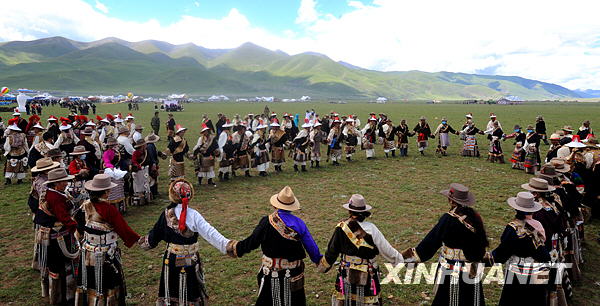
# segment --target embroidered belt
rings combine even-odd
[[[86,243],[92,245],[96,246],[100,246],[114,244],[116,243],[118,239],[118,235],[114,232],[110,232],[106,234],[98,235],[92,234],[85,232],[84,236]]]
[[[467,261],[467,260],[462,249],[454,248],[450,248],[444,245],[443,247],[442,245],[441,256],[444,258],[448,260]]]
[[[302,265],[302,260],[289,261],[289,260],[282,258],[271,258],[264,255],[263,254],[262,261],[262,266],[271,269],[269,270],[274,270],[293,269],[298,267]]]
[[[173,254],[178,255],[193,255],[197,253],[199,249],[199,246],[197,242],[196,243],[189,245],[181,245],[177,244],[169,243],[167,247],[167,251]]]
[[[346,254],[342,254],[342,256],[340,266],[345,267],[347,267],[354,270],[358,270],[360,271],[367,272],[369,268],[370,267],[374,266],[374,262],[370,259],[365,259],[360,257],[347,255]]]
[[[507,269],[512,272],[516,274],[527,275],[535,275],[540,274],[547,273],[549,270],[546,264],[537,262],[531,257],[524,257],[512,256],[508,261]]]

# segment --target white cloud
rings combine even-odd
[[[296,23],[311,23],[315,21],[319,18],[319,14],[316,9],[316,0],[301,0],[300,2],[300,6],[298,10],[298,15],[296,19]]]
[[[88,41],[113,36],[132,41],[154,39],[177,43],[192,42],[208,48],[231,48],[250,41],[271,49],[280,49],[291,54],[308,51],[323,53],[335,60],[341,60],[363,67],[388,71],[395,70],[450,71],[473,73],[480,71],[506,75],[515,75],[555,83],[572,88],[600,88],[600,20],[596,15],[600,8],[600,2],[593,0],[572,0],[568,4],[555,0],[506,0],[499,3],[479,0],[429,1],[374,0],[371,5],[355,0],[346,2],[352,11],[336,16],[318,11],[316,0],[302,0],[296,21],[300,29],[278,29],[279,35],[256,26],[234,7],[226,16],[216,19],[183,16],[172,24],[163,24],[153,19],[137,22],[114,18],[99,12],[103,10],[79,0],[46,1],[42,0],[20,0],[7,6],[0,22],[0,40],[26,40],[57,35]]]
[[[95,8],[96,8],[102,12],[106,14],[109,12],[108,8],[102,3],[100,1],[96,0],[95,4]]]
[[[197,8],[198,7],[200,6],[200,3],[197,1],[195,1],[194,4]]]

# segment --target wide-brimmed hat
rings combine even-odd
[[[57,157],[63,157],[63,155],[62,151],[58,148],[55,148],[48,150],[45,155],[45,156],[50,158]]]
[[[92,135],[94,130],[92,129],[94,128],[87,126],[89,127],[87,127],[79,133],[81,133],[83,135]]]
[[[37,128],[42,130],[46,130],[46,128],[45,128],[39,124],[39,122],[35,124],[32,128]]]
[[[468,187],[458,183],[451,183],[448,189],[440,191],[441,194],[447,197],[451,200],[461,205],[466,206],[472,206],[476,201],[474,195],[470,192]]]
[[[535,173],[536,176],[557,177],[561,175],[561,173],[556,171],[555,166],[550,163],[549,163],[542,165],[542,167],[537,171]]]
[[[79,146],[75,146],[73,150],[70,154],[71,155],[81,155],[89,153],[89,151],[86,151],[84,146],[78,145]]]
[[[371,206],[367,204],[365,199],[362,195],[358,194],[353,194],[347,203],[342,205],[342,207],[350,211],[359,212],[363,212],[368,211],[372,209],[372,206]]]
[[[119,126],[117,132],[119,133],[117,134],[129,133],[130,131],[127,126]]]
[[[51,161],[53,160],[49,157],[45,157],[37,160],[35,166],[31,168],[31,172],[40,172],[50,170],[55,168],[59,166],[60,164],[59,162]]]
[[[526,129],[527,130],[535,130],[533,126],[534,125],[529,124]]]
[[[145,137],[146,144],[147,143],[155,143],[159,141],[160,139],[161,138],[157,135],[153,133],[152,133]]]
[[[426,117],[424,116],[422,116],[418,119],[421,120],[426,120]]]
[[[521,185],[522,188],[529,191],[538,192],[550,192],[555,190],[555,187],[549,185],[547,181],[543,179],[537,178],[530,178],[529,182]]]
[[[52,183],[62,181],[66,181],[71,180],[75,177],[71,175],[68,175],[65,169],[63,168],[58,168],[51,170],[48,174],[48,179],[44,184]]]
[[[106,141],[106,146],[111,146],[118,145],[118,141],[113,137],[108,137]]]
[[[511,197],[507,199],[507,203],[516,210],[524,212],[535,212],[540,210],[543,206],[538,202],[536,202],[534,196],[529,192],[519,192],[516,197]]]
[[[182,191],[188,195],[188,199],[192,199],[194,195],[194,189],[192,184],[188,181],[182,178],[170,182],[169,189],[169,198],[171,202],[176,203],[181,203],[181,197]]]
[[[317,121],[316,121],[313,126],[313,127],[317,128],[316,127],[322,126],[321,122]]]
[[[285,186],[280,192],[274,195],[270,199],[270,204],[276,208],[277,208],[289,211],[295,211],[300,209],[300,204],[298,200],[295,196],[290,186]]]
[[[560,140],[561,138],[561,136],[559,134],[555,133],[551,134],[551,135],[549,139],[552,140]]]
[[[135,129],[136,130],[143,130],[144,129],[142,125],[140,124],[136,124]]]
[[[59,126],[59,130],[62,131],[71,129],[72,127],[71,125],[65,122],[64,124],[63,122],[63,124]]]
[[[87,181],[84,185],[85,189],[92,191],[101,191],[111,189],[117,186],[118,185],[112,182],[111,181],[111,177],[107,174],[98,174],[94,176],[92,180]]]
[[[134,148],[136,148],[146,145],[146,141],[144,139],[140,139],[136,141],[134,145]]]
[[[497,117],[494,113],[490,113],[490,118],[496,118]]]
[[[564,125],[566,126],[563,126],[562,130],[565,131],[572,132],[574,131],[572,127],[573,126],[568,125]]]
[[[550,162],[554,167],[556,172],[564,173],[569,172],[571,166],[564,161],[563,159],[557,158],[553,158]]]
[[[176,134],[186,130],[188,129],[184,127],[179,124],[177,124],[176,127]]]
[[[579,135],[573,135],[571,139],[573,139],[568,143],[564,145],[571,148],[581,148],[588,147],[580,141],[580,139]]]
[[[225,124],[222,125],[223,128],[227,128],[232,127],[235,125],[228,119],[227,119]]]

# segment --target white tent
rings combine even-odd
[[[378,97],[376,100],[377,103],[381,103],[382,104],[387,103],[388,99],[384,97]]]

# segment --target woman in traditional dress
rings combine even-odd
[[[449,135],[450,133],[458,135],[458,132],[453,129],[447,122],[447,118],[443,117],[440,124],[436,129],[433,136],[438,136],[438,144],[436,152],[440,152],[442,156],[447,156],[447,149],[450,145],[450,139]]]
[[[240,257],[261,246],[263,254],[261,267],[257,276],[257,282],[259,287],[256,305],[306,305],[304,286],[304,264],[303,260],[308,252],[310,259],[313,263],[318,264],[322,256],[308,228],[302,219],[292,214],[300,208],[300,204],[290,187],[286,186],[279,193],[272,196],[269,203],[276,210],[268,216],[264,216],[249,237],[239,242],[234,241],[227,245],[227,253],[233,257]]]
[[[253,154],[252,165],[259,171],[259,175],[263,177],[268,176],[267,171],[270,165],[269,158],[268,150],[266,144],[266,137],[265,130],[268,125],[265,125],[263,120],[260,120],[256,128],[256,132],[254,134],[252,139],[251,146],[253,150]]]
[[[73,203],[75,207],[79,207],[84,200],[88,198],[87,193],[84,188],[84,182],[89,178],[90,174],[90,170],[84,160],[84,159],[89,151],[85,151],[85,147],[81,146],[76,146],[70,154],[72,158],[68,168],[69,174],[75,176],[74,180],[70,182],[67,188],[67,192],[73,197]]]
[[[321,130],[322,123],[318,121],[315,121],[313,128],[309,135],[310,142],[311,162],[311,167],[320,168],[321,154],[321,144],[326,143],[327,134]]]
[[[435,255],[438,249],[442,247],[436,278],[436,294],[431,305],[485,305],[483,290],[481,285],[483,269],[483,265],[478,265],[483,259],[489,244],[487,238],[482,218],[472,207],[475,203],[475,197],[466,186],[456,183],[452,183],[447,190],[439,192],[447,197],[450,205],[450,211],[444,214],[435,226],[419,244],[416,248],[410,248],[402,252],[406,262],[425,262]],[[459,275],[451,273],[455,269],[462,271]]]
[[[505,135],[498,121],[494,121],[492,124],[493,129],[490,134],[491,138],[490,141],[490,145],[488,155],[488,161],[493,163],[497,161],[502,164],[505,164],[503,152],[501,145],[501,141]]]
[[[212,133],[212,129],[203,123],[200,136],[195,146],[192,151],[196,166],[195,166],[198,179],[198,186],[201,186],[203,178],[207,178],[207,184],[216,187],[216,184],[213,180],[215,176],[214,167],[216,158],[219,154],[217,139]]]
[[[294,148],[294,171],[297,172],[299,171],[298,166],[300,166],[302,172],[306,172],[306,162],[308,158],[308,151],[310,141],[309,132],[312,125],[306,117],[305,122],[301,127],[302,128],[293,140]]]
[[[532,125],[527,125],[527,132],[526,137],[523,147],[525,153],[524,162],[523,166],[524,166],[526,173],[534,174],[538,167],[541,161],[539,150],[541,138],[535,131]]]
[[[345,155],[348,162],[352,161],[352,157],[355,152],[356,147],[359,143],[360,131],[355,127],[353,118],[347,118],[343,127],[341,134],[341,138],[338,138],[338,141],[345,141]]]
[[[379,135],[383,140],[383,146],[384,152],[386,157],[389,157],[389,153],[391,152],[391,156],[395,158],[396,148],[396,141],[395,143],[396,132],[391,119],[387,119],[385,123],[379,129]]]
[[[524,168],[523,163],[525,155],[523,149],[523,144],[526,140],[526,135],[522,131],[520,125],[514,125],[513,133],[509,134],[503,138],[508,139],[514,138],[514,143],[515,147],[512,153],[510,160],[512,164],[512,169],[523,170]]]
[[[135,150],[132,156],[132,161],[133,191],[133,196],[132,205],[144,205],[153,199],[150,188],[149,168],[151,164],[146,147],[147,145],[145,140],[142,138],[136,141],[134,145]]]
[[[170,155],[171,157],[169,165],[169,174],[171,181],[173,181],[179,178],[185,178],[185,169],[184,158],[189,151],[189,147],[185,138],[184,139],[185,132],[187,129],[178,124],[175,127],[175,136],[169,139],[166,155]]]
[[[526,192],[519,192],[516,197],[512,197],[507,200],[509,206],[516,210],[516,215],[514,220],[508,223],[501,237],[500,245],[492,253],[492,262],[505,263],[506,270],[504,283],[500,299],[499,305],[547,305],[547,293],[549,272],[545,264],[550,261],[550,255],[544,244],[546,239],[542,224],[533,218],[533,213],[542,209],[542,205],[535,201],[533,194]],[[521,281],[525,276],[525,281]]]
[[[341,147],[344,136],[342,132],[342,128],[340,126],[341,122],[339,117],[332,117],[332,124],[329,132],[327,136],[328,150],[329,154],[328,158],[331,158],[333,166],[340,166],[339,162],[342,157],[342,147]]]
[[[462,152],[462,156],[475,157],[480,157],[480,154],[476,137],[477,133],[478,134],[484,135],[484,132],[478,129],[475,125],[472,119],[468,119],[466,124],[463,127],[462,131],[460,132],[463,136],[464,140],[464,143]]]
[[[281,128],[278,122],[277,118],[274,118],[270,124],[270,128],[268,140],[270,144],[271,156],[271,161],[274,165],[275,171],[280,173],[282,170],[282,166],[285,162],[285,157],[284,144],[288,141],[287,134]]]
[[[146,250],[154,248],[163,240],[167,243],[166,249],[163,256],[158,297],[156,305],[194,305],[199,306],[208,304],[208,297],[204,280],[204,272],[199,250],[198,239],[199,235],[225,255],[227,246],[231,241],[222,235],[213,227],[209,224],[199,212],[188,206],[189,201],[193,198],[194,194],[192,184],[182,178],[171,182],[169,189],[169,197],[171,204],[163,211],[158,220],[148,234],[139,240],[140,247]]]
[[[26,173],[28,158],[27,158],[29,149],[27,145],[26,136],[17,125],[18,119],[14,118],[7,121],[9,125],[7,129],[8,134],[6,137],[4,144],[4,154],[6,158],[5,165],[5,185],[9,185],[12,183],[12,179],[17,179],[17,184],[21,184],[26,175]]]
[[[49,297],[49,304],[57,304],[72,303],[75,296],[76,283],[75,274],[75,267],[79,252],[76,239],[74,235],[77,229],[77,223],[72,217],[74,206],[69,197],[65,192],[68,184],[74,177],[68,174],[64,168],[55,168],[48,173],[47,188],[45,195],[40,199],[39,208],[35,213],[34,222],[37,227],[36,239],[38,258],[38,265],[41,275],[42,297]]]
[[[423,154],[424,156],[424,150],[427,148],[428,144],[428,140],[429,138],[433,138],[429,124],[426,122],[426,118],[422,115],[419,120],[419,124],[418,122],[414,129],[413,127],[413,131],[417,136],[417,141],[418,149],[422,156]]]
[[[124,305],[127,295],[121,257],[121,251],[117,243],[119,236],[128,248],[132,247],[141,237],[132,230],[119,212],[116,207],[106,201],[110,189],[116,187],[107,174],[97,174],[93,179],[86,182],[85,187],[91,197],[81,205],[81,209],[77,215],[79,225],[84,234],[81,252],[80,272],[77,279],[76,305]]]
[[[366,152],[366,156],[368,160],[375,158],[375,151],[374,146],[377,141],[378,132],[377,121],[374,113],[369,119],[365,127],[361,130],[362,138],[362,147]]]
[[[409,128],[405,119],[402,119],[400,124],[396,127],[396,133],[398,145],[396,146],[399,148],[400,152],[400,156],[404,156],[404,157],[408,156],[408,137],[410,137],[414,136],[414,132],[411,132]]]
[[[326,273],[339,258],[340,263],[332,297],[332,305],[382,305],[381,290],[379,276],[379,269],[375,259],[378,254],[382,255],[386,262],[390,262],[395,266],[404,261],[400,252],[393,248],[380,231],[374,224],[365,220],[371,213],[371,206],[367,204],[363,196],[355,193],[342,207],[349,211],[349,218],[337,224],[333,235],[328,244],[327,250],[319,263],[319,271]]]

